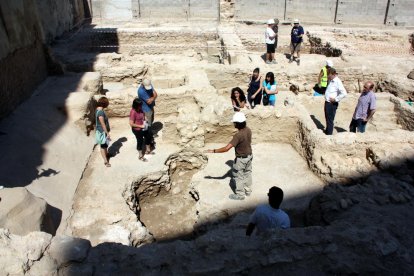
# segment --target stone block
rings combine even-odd
[[[101,74],[98,72],[85,72],[87,73],[83,73],[78,85],[78,89],[76,90],[82,91],[91,92],[95,94],[102,94],[103,90],[103,83]]]
[[[52,211],[52,207],[44,200],[35,196],[26,189],[20,187],[18,188],[8,188],[0,190],[1,205],[0,212],[0,227],[9,229],[11,233],[19,235],[25,235],[34,231],[42,231],[54,234],[57,227],[53,223],[51,211]]]

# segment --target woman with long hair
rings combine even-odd
[[[110,139],[110,127],[108,118],[104,111],[104,109],[108,107],[109,103],[108,99],[106,97],[102,97],[98,100],[97,105],[95,117],[96,119],[96,143],[100,145],[101,154],[104,160],[105,167],[111,167],[108,158],[108,146]]]
[[[269,97],[269,105],[273,106],[274,107],[275,106],[276,98],[276,94],[278,94],[277,83],[277,82],[275,79],[273,72],[268,72],[266,75],[265,79],[263,82],[263,88],[264,92],[262,93],[266,93]]]
[[[142,100],[135,98],[132,104],[132,107],[130,112],[129,121],[132,131],[136,138],[137,142],[137,149],[139,153],[139,160],[146,162],[145,153],[151,151],[150,146],[151,141],[148,130],[147,131],[148,126],[145,120],[145,114],[142,109]],[[146,149],[142,148],[145,139]]]
[[[251,107],[253,108],[261,103],[262,95],[262,85],[260,73],[260,69],[259,68],[255,68],[251,77],[247,92],[247,99]]]
[[[238,87],[236,87],[231,90],[231,99],[234,110],[235,111],[237,112],[246,107],[248,108],[248,106],[246,102],[246,98],[244,93],[242,89]]]

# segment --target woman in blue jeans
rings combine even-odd
[[[275,106],[276,98],[276,94],[278,94],[277,86],[277,82],[275,79],[273,72],[268,72],[266,75],[264,82],[263,80],[263,85],[264,93],[268,94],[269,96],[269,105],[273,106],[274,107]]]

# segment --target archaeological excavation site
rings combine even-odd
[[[202,275],[216,273],[220,275],[411,275],[414,270],[414,43],[414,2],[410,0],[316,0],[36,0],[1,0],[0,5],[0,172],[0,275]],[[263,80],[268,72],[274,73],[278,92],[274,106],[261,104],[240,109],[252,134],[252,192],[242,200],[233,200],[228,197],[235,193],[235,161],[235,148],[218,154],[217,150],[228,145],[238,130],[232,120],[235,110],[231,97],[232,88],[238,87],[247,94],[254,68],[259,68]],[[154,137],[153,152],[141,158],[130,122],[131,106],[145,80],[150,80],[156,94],[152,132]],[[257,205],[268,205],[268,191],[273,185],[283,189],[284,197],[280,207],[290,217],[290,229],[276,228],[246,236],[246,228]],[[326,135],[326,96],[315,93],[318,77],[327,60],[331,61],[348,94],[337,104],[333,135]],[[376,102],[375,113],[366,123],[366,132],[350,132],[350,123],[366,89],[367,82],[372,82]],[[270,19],[279,19],[275,63],[267,62],[265,36]],[[104,109],[110,125],[110,139],[107,158],[102,145],[96,144],[100,108]],[[304,28],[300,52],[300,62],[291,62],[292,27],[298,23]],[[101,97],[108,98],[109,106],[101,106]],[[329,78],[328,93],[333,81]]]

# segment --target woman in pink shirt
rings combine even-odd
[[[142,101],[136,97],[133,102],[131,112],[130,110],[129,122],[133,132],[137,140],[137,149],[139,153],[139,159],[144,162],[148,160],[144,157],[146,152],[151,152],[150,145],[151,141],[147,129],[147,124],[145,120],[145,115],[142,109]],[[143,143],[145,138],[146,149],[147,150],[143,149]]]

